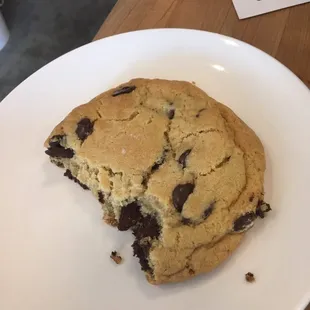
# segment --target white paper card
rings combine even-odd
[[[233,0],[233,3],[237,12],[239,19],[242,19],[262,14],[273,11],[300,4],[310,2],[310,0]]]

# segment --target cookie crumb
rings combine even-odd
[[[118,253],[117,251],[112,251],[110,257],[116,264],[121,264],[122,262],[122,258]]]
[[[255,282],[255,277],[253,273],[249,272],[245,274],[245,278],[247,282],[251,283]]]

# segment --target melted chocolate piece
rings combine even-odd
[[[215,202],[212,202],[207,208],[204,212],[204,219],[208,218],[211,214],[213,211],[215,206]]]
[[[191,149],[189,149],[187,150],[181,154],[178,160],[178,161],[182,167],[183,168],[187,167],[186,166],[186,160],[188,156],[191,152]]]
[[[83,118],[77,123],[77,127],[75,132],[80,140],[84,141],[89,135],[93,133],[93,130],[94,122],[93,122],[88,118]]]
[[[143,217],[140,211],[141,207],[135,202],[132,202],[126,206],[122,207],[120,216],[118,224],[118,229],[121,231],[125,231],[131,228],[136,225],[139,221],[142,221]]]
[[[74,155],[74,151],[70,148],[64,148],[64,147],[60,145],[59,141],[53,141],[55,142],[50,142],[50,147],[44,152],[51,157],[70,158],[72,158]]]
[[[266,213],[272,210],[270,206],[270,204],[263,202],[265,201],[259,200],[258,203],[256,210],[256,215],[263,219],[265,217],[265,213]]]
[[[148,272],[152,272],[152,268],[149,265],[148,258],[151,245],[149,242],[146,242],[140,243],[139,240],[135,240],[135,241],[132,245],[133,251],[135,256],[139,258],[139,262],[142,270]]]
[[[248,212],[246,213],[235,220],[233,230],[236,232],[241,232],[246,230],[253,226],[253,223],[256,218],[256,214],[253,212]]]
[[[167,115],[170,120],[174,118],[175,112],[175,110],[173,109],[169,109],[171,110],[167,111]]]
[[[191,183],[187,183],[185,184],[181,184],[177,185],[173,191],[172,196],[172,198],[173,204],[177,211],[181,213],[182,212],[183,206],[187,199],[190,194],[193,193],[195,185]]]
[[[191,219],[187,218],[184,218],[184,216],[181,220],[182,224],[187,225],[191,225],[192,223]]]
[[[157,220],[154,216],[148,215],[146,216],[141,218],[137,225],[132,228],[133,232],[133,233],[137,239],[141,239],[147,237],[154,238],[158,238],[160,234],[160,227],[158,224]]]
[[[104,194],[102,191],[98,191],[98,199],[101,204],[104,204],[105,201]]]
[[[70,158],[71,158],[74,156],[74,152],[72,149],[68,148],[67,149],[63,147],[60,143],[65,137],[65,135],[53,135],[55,136],[51,137],[49,144],[49,148],[44,152],[51,157]]]
[[[149,251],[151,247],[151,242],[150,238],[158,238],[160,234],[160,227],[155,216],[149,215],[143,216],[141,212],[141,208],[135,201],[125,206],[121,210],[121,212],[118,225],[118,229],[122,231],[127,230],[131,228],[136,239],[132,245],[134,256],[138,256],[142,271],[152,272],[152,269],[149,265],[148,259]]]
[[[67,169],[64,174],[64,176],[68,177],[69,179],[74,181],[74,182],[78,184],[85,190],[89,190],[88,186],[87,186],[79,181],[77,178],[72,175],[71,171]]]
[[[136,86],[127,86],[120,88],[114,91],[112,95],[114,97],[119,95],[126,94],[130,93],[136,89]]]
[[[254,194],[253,192],[249,198],[249,202],[253,202],[254,198]]]

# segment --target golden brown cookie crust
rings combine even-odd
[[[135,251],[141,250],[147,257],[146,275],[149,282],[156,284],[181,281],[201,273],[208,272],[224,261],[239,244],[246,230],[256,218],[256,209],[263,196],[265,161],[263,146],[254,132],[227,107],[217,102],[196,86],[188,82],[159,80],[135,79],[102,94],[87,103],[74,109],[52,132],[44,144],[48,148],[52,148],[50,143],[60,138],[58,147],[73,150],[74,155],[70,158],[52,156],[53,162],[61,163],[80,182],[90,188],[95,195],[104,195],[103,207],[107,223],[120,227],[124,212],[128,205],[139,210],[140,217],[147,219],[155,218],[158,224],[158,233],[154,233],[154,224],[152,233],[144,231]],[[116,96],[112,94],[126,86],[125,93]],[[78,123],[82,121],[84,128],[78,128]],[[141,236],[141,231],[137,232],[133,229],[135,234]],[[179,199],[185,193],[186,199]]]

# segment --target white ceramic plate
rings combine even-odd
[[[302,309],[310,299],[310,249],[309,245],[310,225],[309,191],[310,179],[309,161],[310,155],[310,92],[292,73],[275,60],[258,50],[237,40],[205,32],[172,29],[135,32],[112,37],[87,45],[65,55],[41,69],[16,88],[0,105],[0,310],[64,310],[179,309],[236,309],[240,310],[275,309],[283,310]],[[234,255],[214,272],[180,284],[153,286],[147,283],[136,259],[132,257],[131,244],[133,239],[130,233],[121,233],[103,223],[99,204],[93,196],[63,176],[61,170],[51,164],[44,153],[43,142],[54,126],[74,107],[87,101],[96,95],[133,77],[155,77],[193,81],[211,95],[231,108],[254,129],[262,140],[267,153],[266,198],[274,209],[264,221],[258,221]],[[125,259],[124,265],[115,265],[109,257],[111,251],[117,249]],[[256,283],[245,283],[244,275],[248,270],[256,275]]]

